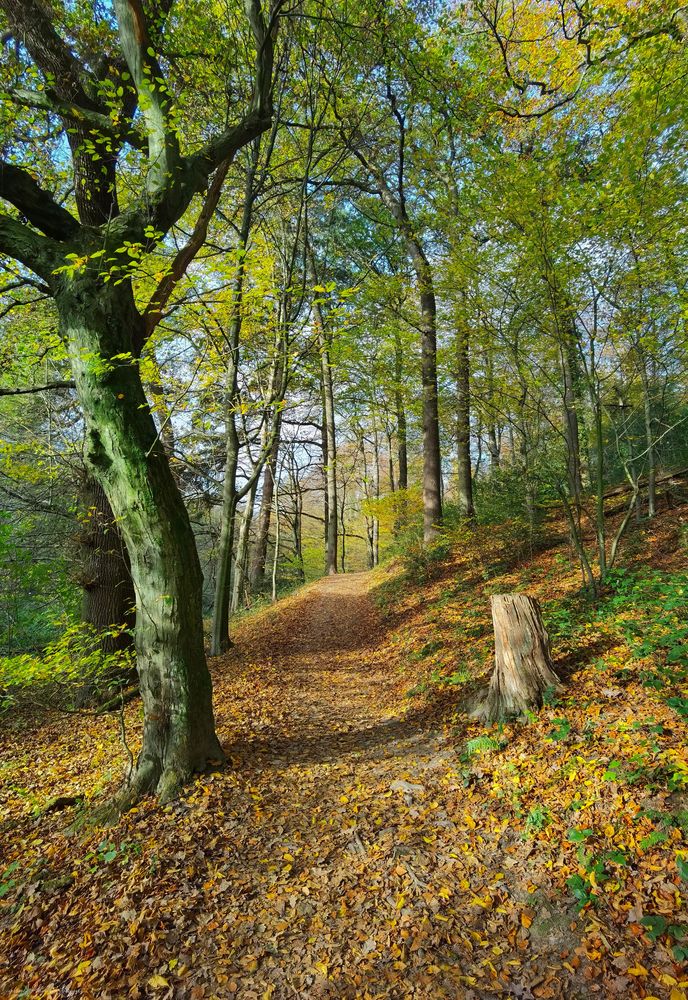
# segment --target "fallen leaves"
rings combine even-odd
[[[688,979],[672,954],[668,928],[686,924],[687,833],[676,817],[680,799],[662,776],[682,773],[686,724],[638,681],[637,670],[620,686],[610,682],[615,670],[628,670],[628,648],[596,623],[594,656],[586,656],[562,704],[546,707],[530,725],[505,725],[481,752],[466,756],[465,746],[485,731],[469,724],[456,710],[462,696],[458,684],[430,686],[411,700],[407,689],[440,664],[453,678],[467,650],[456,629],[470,620],[470,650],[487,652],[491,639],[483,577],[470,581],[461,565],[451,564],[445,579],[397,592],[393,628],[373,609],[364,575],[323,581],[242,625],[237,650],[214,665],[218,725],[232,766],[202,778],[165,810],[145,800],[113,829],[68,839],[39,806],[59,793],[78,791],[93,797],[109,767],[111,787],[120,775],[117,723],[109,719],[12,724],[0,752],[5,784],[1,793],[10,871],[2,904],[4,952],[0,956],[7,996],[55,1000],[61,995],[181,998],[383,997],[630,997],[687,1000]],[[550,553],[529,565],[529,587],[553,589]],[[136,735],[138,708],[127,711],[127,729]],[[426,647],[432,651],[416,661],[405,658]],[[639,771],[653,780],[628,779]]]

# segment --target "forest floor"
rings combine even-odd
[[[593,605],[581,597],[575,568],[560,542],[509,565],[495,562],[484,544],[479,559],[465,547],[410,580],[397,567],[324,579],[240,623],[235,650],[213,663],[217,726],[229,760],[226,769],[200,777],[177,802],[163,808],[145,800],[110,829],[66,836],[69,813],[44,811],[56,795],[83,793],[89,800],[115,786],[124,760],[116,717],[14,717],[3,722],[0,861],[0,997],[7,998],[318,998],[654,997],[687,1000],[688,984],[681,944],[687,926],[688,830],[685,675],[678,672],[681,616],[685,622],[683,529],[688,513],[684,507],[637,534],[628,554],[631,563],[654,566],[649,578],[618,574],[615,591]],[[461,711],[490,657],[489,593],[522,588],[542,600],[566,694],[527,722],[484,730]],[[127,709],[127,727],[134,750],[140,708]]]

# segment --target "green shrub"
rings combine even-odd
[[[88,689],[93,700],[100,702],[110,697],[130,679],[133,668],[133,657],[129,651],[120,651],[110,654],[104,654],[101,647],[101,635],[94,627],[85,623],[63,623],[60,636],[47,645],[42,656],[23,655],[0,658],[0,712],[21,701],[31,701],[62,708],[80,701],[83,690]],[[122,627],[114,626],[108,635],[119,635]]]

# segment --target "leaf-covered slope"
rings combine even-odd
[[[42,811],[59,794],[95,794],[107,767],[115,784],[124,762],[116,717],[2,721],[2,845],[3,995],[41,997],[462,997],[686,997],[688,978],[682,970],[688,867],[686,777],[684,552],[679,544],[683,510],[659,519],[651,534],[636,535],[612,587],[596,605],[583,600],[564,544],[506,566],[499,538],[477,539],[408,582],[398,568],[323,580],[241,624],[236,650],[213,664],[218,728],[230,762],[226,770],[202,777],[178,802],[163,808],[147,800],[110,829],[67,839],[60,814]],[[522,588],[540,598],[567,692],[529,721],[488,730],[469,723],[461,707],[490,665],[489,593]],[[128,739],[135,751],[139,709],[133,704],[126,713]]]

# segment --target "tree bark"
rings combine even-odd
[[[470,451],[470,395],[469,336],[466,324],[460,316],[457,331],[457,404],[456,419],[457,463],[457,487],[459,508],[462,516],[470,521],[475,514],[473,496],[472,469]]]
[[[372,544],[373,566],[379,565],[379,546],[380,524],[378,513],[379,508],[378,503],[380,496],[380,461],[379,434],[376,426],[374,426],[373,439],[373,489],[374,497],[376,502],[373,520],[373,540]]]
[[[397,430],[398,489],[404,491],[408,489],[407,426],[406,414],[404,404],[402,379],[403,381],[403,353],[401,339],[397,331],[395,337],[395,402]]]
[[[260,148],[260,138],[254,142],[244,185],[244,199],[238,243],[239,254],[232,282],[232,309],[229,327],[226,369],[225,431],[226,443],[226,455],[221,518],[221,529],[217,559],[211,640],[211,655],[220,655],[232,645],[229,633],[232,590],[232,562],[236,511],[239,498],[237,492],[236,480],[239,458],[239,439],[236,424],[236,410],[238,402],[238,377],[243,295],[247,248],[251,229],[255,197],[254,186]]]
[[[233,575],[231,609],[232,613],[237,612],[245,597],[245,586],[247,577],[249,544],[249,537],[256,497],[258,478],[256,477],[246,498],[246,504],[241,516],[239,532],[236,549],[235,563]]]
[[[77,581],[82,588],[82,620],[96,629],[99,637],[99,647],[105,656],[133,648],[136,602],[128,555],[121,534],[102,486],[92,475],[84,474],[79,493],[79,499],[82,506],[82,524],[76,537],[77,547]],[[124,628],[114,635],[112,626]]]
[[[56,295],[62,330],[68,342],[73,373],[86,424],[86,463],[105,491],[129,553],[137,607],[136,654],[144,712],[143,744],[139,758],[119,801],[124,808],[146,792],[156,791],[162,800],[172,797],[193,772],[204,769],[209,760],[222,760],[223,754],[215,733],[211,682],[204,654],[201,604],[202,576],[193,533],[183,500],[173,477],[141,384],[134,346],[142,333],[142,323],[129,284],[105,285],[87,273],[61,282]]]
[[[472,714],[488,723],[517,717],[542,706],[544,692],[550,689],[560,690],[561,684],[553,668],[548,635],[542,621],[539,604],[536,599],[523,594],[492,595],[491,601],[495,640],[495,668],[484,700]]]
[[[256,539],[254,545],[249,576],[251,589],[255,593],[264,583],[271,515],[272,511],[276,468],[279,454],[281,422],[278,417],[270,452],[266,462],[263,478],[260,509],[258,519]]]
[[[406,203],[401,181],[396,195],[392,190],[379,170],[373,169],[381,200],[390,212],[404,241],[405,248],[414,270],[420,303],[422,407],[423,469],[423,508],[424,542],[428,544],[437,539],[442,521],[442,485],[438,401],[437,358],[437,308],[432,269],[419,238],[412,225],[406,209]]]
[[[580,450],[580,437],[577,404],[577,395],[576,386],[577,378],[575,349],[571,339],[577,335],[574,330],[565,340],[561,347],[561,358],[564,392],[564,424],[567,455],[567,468],[569,495],[576,511],[579,516],[582,499],[582,484]]]
[[[323,455],[326,486],[325,517],[325,540],[326,544],[325,573],[332,575],[338,573],[337,560],[338,509],[337,500],[336,462],[337,455],[333,381],[330,350],[331,346],[322,310],[316,296],[312,306],[321,366],[321,379],[323,410]],[[313,252],[309,246],[308,251],[310,276],[313,282],[317,284],[317,274]]]
[[[436,316],[436,300],[429,266],[421,251],[415,255],[420,259],[416,269],[420,288],[421,312],[421,343],[423,455],[423,505],[424,541],[427,545],[437,538],[442,521],[442,486],[438,402]]]
[[[640,364],[641,381],[643,393],[643,408],[645,439],[645,448],[647,459],[648,519],[654,518],[656,511],[656,465],[655,444],[653,430],[653,409],[652,404],[651,381],[648,371],[648,357],[640,342],[637,347]]]
[[[211,655],[217,656],[229,649],[232,643],[229,634],[230,606],[232,579],[232,565],[236,512],[238,500],[236,482],[239,453],[239,442],[235,419],[235,412],[237,377],[234,352],[231,351],[227,377],[227,391],[228,399],[225,409],[226,435],[226,454],[221,515],[220,537],[218,547],[211,638]]]

